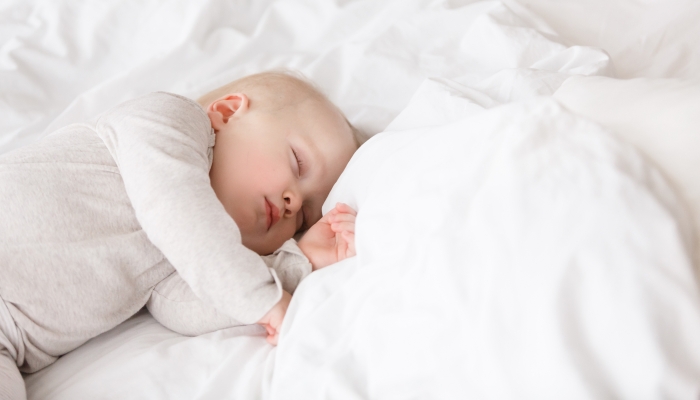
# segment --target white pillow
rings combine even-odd
[[[589,118],[614,131],[624,140],[632,144],[659,166],[690,208],[695,232],[696,248],[700,252],[700,171],[700,83],[671,79],[643,79],[621,80],[603,77],[593,77],[575,76],[565,81],[555,93],[553,97],[570,110]],[[696,254],[696,266],[700,261],[700,254]]]

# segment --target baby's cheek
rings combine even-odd
[[[246,236],[243,234],[243,241],[245,246],[262,255],[270,254],[278,249],[288,240],[293,237],[295,230],[294,225],[289,223],[285,220],[280,220],[270,231],[255,238],[249,238],[246,241]]]
[[[279,231],[277,234],[278,238],[284,243],[287,240],[293,237],[296,232],[296,228],[297,224],[294,219],[285,219],[279,222],[284,222],[279,224]]]

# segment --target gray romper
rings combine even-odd
[[[169,328],[191,336],[235,325],[256,323],[281,297],[282,286],[291,293],[312,268],[292,238],[272,255],[261,257],[241,244],[240,232],[217,198],[208,180],[215,137],[207,115],[197,102],[169,93],[153,93],[120,105],[99,117],[95,123],[70,125],[29,146],[0,156],[0,358],[11,357],[22,372],[36,372],[93,337],[118,325],[146,305],[157,320]]]

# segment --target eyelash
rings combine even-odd
[[[299,171],[299,175],[301,175],[302,169],[303,164],[304,164],[302,159],[298,156],[297,152],[293,149],[292,150],[298,165]]]

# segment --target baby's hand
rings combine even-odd
[[[316,270],[355,255],[355,227],[356,211],[347,205],[342,203],[337,203],[336,207],[328,213],[305,233],[298,243],[299,247],[311,262],[313,270]]]
[[[267,342],[273,345],[277,345],[279,337],[279,332],[291,300],[291,296],[287,291],[283,291],[282,299],[264,316],[257,322],[265,328],[267,332]]]

